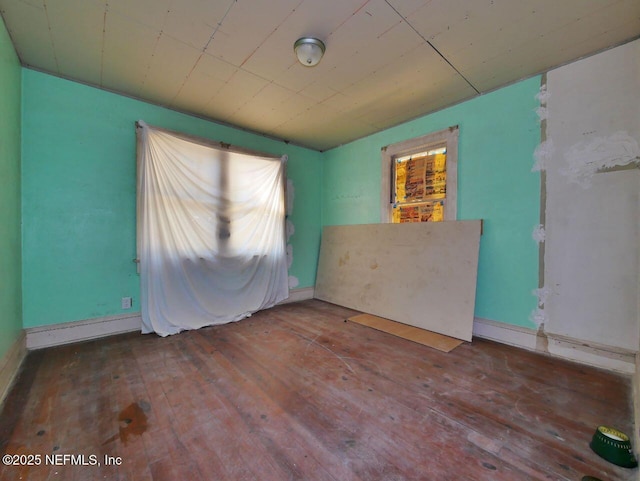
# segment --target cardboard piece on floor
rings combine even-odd
[[[469,342],[472,338],[481,225],[481,220],[422,222],[421,223],[326,226],[323,230],[314,297],[328,302]]]
[[[463,343],[463,341],[447,336],[386,319],[368,314],[358,314],[347,319],[347,320],[391,334],[444,352],[449,352]]]

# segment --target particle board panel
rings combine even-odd
[[[436,349],[443,352],[449,352],[463,343],[463,341],[447,336],[404,324],[368,314],[360,314],[348,318],[347,320],[362,325],[426,346]]]
[[[315,292],[315,298],[466,341],[471,341],[472,335],[481,226],[481,220],[465,220],[434,223],[372,224],[341,226],[326,226],[323,231]]]

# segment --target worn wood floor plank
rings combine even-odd
[[[577,401],[582,406],[584,398],[573,396],[573,403],[568,403],[558,410],[549,409],[546,403],[552,402],[557,398],[570,399],[572,396],[567,394],[564,384],[561,388],[547,387],[541,385],[525,386],[529,389],[526,398],[518,397],[514,401],[508,390],[503,390],[500,396],[510,400],[516,412],[509,411],[509,405],[494,399],[485,400],[473,393],[483,393],[485,388],[479,384],[473,389],[464,392],[463,383],[459,374],[452,378],[450,371],[458,374],[465,372],[455,365],[459,362],[454,360],[453,365],[446,365],[452,358],[438,360],[434,366],[444,368],[443,379],[448,386],[455,386],[454,390],[448,389],[439,389],[433,395],[440,397],[444,394],[452,400],[445,403],[445,399],[435,399],[442,410],[453,404],[459,409],[466,406],[469,413],[466,420],[474,420],[474,413],[484,407],[482,423],[492,420],[509,427],[510,442],[514,442],[514,435],[518,431],[529,436],[525,441],[537,441],[541,449],[548,452],[547,464],[551,465],[555,464],[560,471],[560,476],[569,470],[574,461],[571,455],[562,456],[567,450],[567,446],[574,442],[574,448],[578,449],[589,441],[594,429],[593,426],[602,421],[602,412],[612,413],[611,419],[616,419],[623,424],[628,423],[629,419],[616,418],[615,413],[630,412],[624,409],[615,412],[607,409],[606,403],[602,403],[599,410],[600,415],[593,425],[577,424],[571,419],[567,419],[567,415],[575,412]],[[477,372],[483,369],[469,355],[469,362],[461,364],[466,367],[471,366]],[[621,404],[604,392],[602,396],[609,405]],[[607,464],[598,458],[594,461],[605,466],[603,472],[607,472]],[[571,435],[574,428],[584,435],[576,437]],[[460,413],[448,412],[450,417],[461,418]],[[569,431],[567,437],[563,439],[557,432]],[[491,425],[487,425],[482,429],[486,431]],[[570,479],[575,479],[574,475],[569,474]],[[584,422],[581,411],[580,421]],[[574,364],[564,363],[575,368]],[[523,448],[530,449],[525,443]],[[628,394],[620,398],[628,398]]]
[[[401,405],[403,401],[397,402],[393,397],[390,401],[392,405],[386,408],[391,412],[397,411]],[[401,394],[401,390],[399,391],[397,386],[392,386],[387,388],[388,391],[393,393],[398,394],[398,398],[403,399],[406,397]],[[351,390],[353,387],[353,383],[357,381],[357,376],[353,376],[351,372],[349,379],[350,385],[349,385]],[[355,368],[358,368],[358,361],[352,357],[350,361],[352,366]],[[349,410],[345,407],[348,405],[348,399],[344,399],[342,402],[343,410]],[[278,367],[278,372],[284,372],[287,368],[283,364]],[[402,433],[393,433],[392,431],[388,431],[392,436],[397,437],[402,437]],[[284,352],[296,349],[286,349],[287,345],[283,343],[283,349],[279,352]],[[464,390],[458,390],[463,393],[467,396],[473,396],[473,392],[464,392]],[[361,400],[366,399],[366,396],[356,395],[358,396],[353,397]],[[405,450],[405,455],[401,458],[408,458],[408,452],[409,451]],[[460,412],[456,413],[453,413],[453,417],[460,416]],[[347,380],[346,373],[343,373],[343,380]],[[494,409],[497,407],[490,404],[489,409]],[[501,462],[493,460],[493,464],[499,464]],[[434,470],[433,461],[429,467]],[[341,388],[340,392],[346,392],[345,388]],[[408,434],[405,426],[404,430],[404,434]],[[325,367],[323,367],[324,371],[330,371]],[[426,445],[422,446],[422,450],[426,449]],[[359,414],[362,415],[362,405]],[[238,342],[234,342],[234,346],[235,345],[239,344],[239,340]],[[412,392],[408,392],[407,396],[410,396]],[[398,378],[398,374],[395,374],[394,377]],[[309,350],[305,348],[305,352],[309,352]],[[322,341],[321,337],[316,340]],[[316,362],[311,365],[317,365],[318,363]],[[393,458],[398,459],[397,456],[393,456]],[[252,349],[253,353],[257,349]],[[389,430],[388,426],[384,427]],[[377,366],[380,367],[380,362]],[[412,425],[411,422],[407,424]],[[306,365],[309,363],[305,363],[305,367]],[[366,424],[369,424],[368,420]],[[258,344],[263,344],[262,342]],[[299,373],[302,375],[303,373]],[[486,425],[484,428],[486,429]],[[495,480],[495,474],[494,477]]]
[[[71,455],[97,456],[100,466],[42,462],[39,466],[0,466],[0,479],[7,480],[218,480],[386,481],[391,480],[575,480],[587,475],[609,480],[632,480],[638,471],[619,468],[599,458],[587,446],[598,424],[607,424],[631,433],[631,378],[478,339],[445,353],[345,321],[355,311],[319,301],[307,301],[273,308],[236,323],[188,332],[166,338],[133,334],[29,353],[23,372],[9,396],[0,420],[2,454]],[[122,460],[120,465],[105,465],[104,456]]]
[[[395,465],[399,472],[407,473],[414,469],[419,469],[424,475],[441,476],[447,471],[448,466],[440,464],[440,459],[432,459],[428,465],[424,464],[425,453],[441,442],[432,436],[423,438],[423,444],[417,449],[406,440],[420,437],[418,433],[412,432],[417,436],[411,436],[412,431],[423,427],[402,421],[415,416],[415,412],[406,408],[402,402],[377,396],[368,396],[362,392],[355,394],[354,385],[358,377],[357,365],[352,361],[354,368],[338,363],[333,368],[339,383],[338,389],[332,386],[333,381],[322,383],[322,375],[333,370],[328,366],[322,366],[308,389],[312,391],[313,385],[324,394],[320,396],[310,396],[300,399],[295,395],[287,400],[295,406],[304,406],[311,411],[299,414],[300,422],[310,422],[316,412],[334,412],[332,419],[326,419],[308,429],[323,433],[342,433],[341,437],[333,440],[325,439],[324,443],[344,444],[350,442],[352,450],[356,447],[374,453],[374,458],[382,462],[388,470]],[[263,386],[266,391],[272,389],[276,392],[294,392],[289,380],[312,374],[313,367],[317,366],[319,362],[310,363],[310,367],[295,371],[303,364],[284,361],[276,365],[274,372],[279,374],[272,377],[271,382],[274,386]],[[263,349],[260,357],[260,342],[250,351],[255,355],[253,360],[256,365],[264,365],[269,357],[267,350]],[[241,338],[236,338],[230,344],[238,350],[237,357],[248,351]],[[304,350],[312,356],[315,350],[320,357],[327,357],[327,352],[314,345],[310,350],[308,345]],[[284,337],[279,337],[283,347],[287,345]],[[369,399],[380,399],[377,403],[367,402]],[[459,461],[471,463],[471,459],[459,459]],[[336,359],[333,355],[328,354],[330,360]],[[290,412],[295,410],[290,406],[286,408]],[[278,358],[272,357],[271,362],[275,362]],[[278,352],[287,352],[286,348]],[[403,466],[396,466],[402,462]]]

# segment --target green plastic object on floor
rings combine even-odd
[[[593,451],[605,460],[622,467],[629,468],[636,468],[638,464],[633,452],[629,438],[627,435],[616,429],[605,426],[599,426],[594,433],[590,446]]]

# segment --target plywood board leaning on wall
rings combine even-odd
[[[471,341],[474,315],[476,283],[481,229],[481,220],[430,223],[374,224],[324,227],[314,297],[325,301],[467,341]]]

